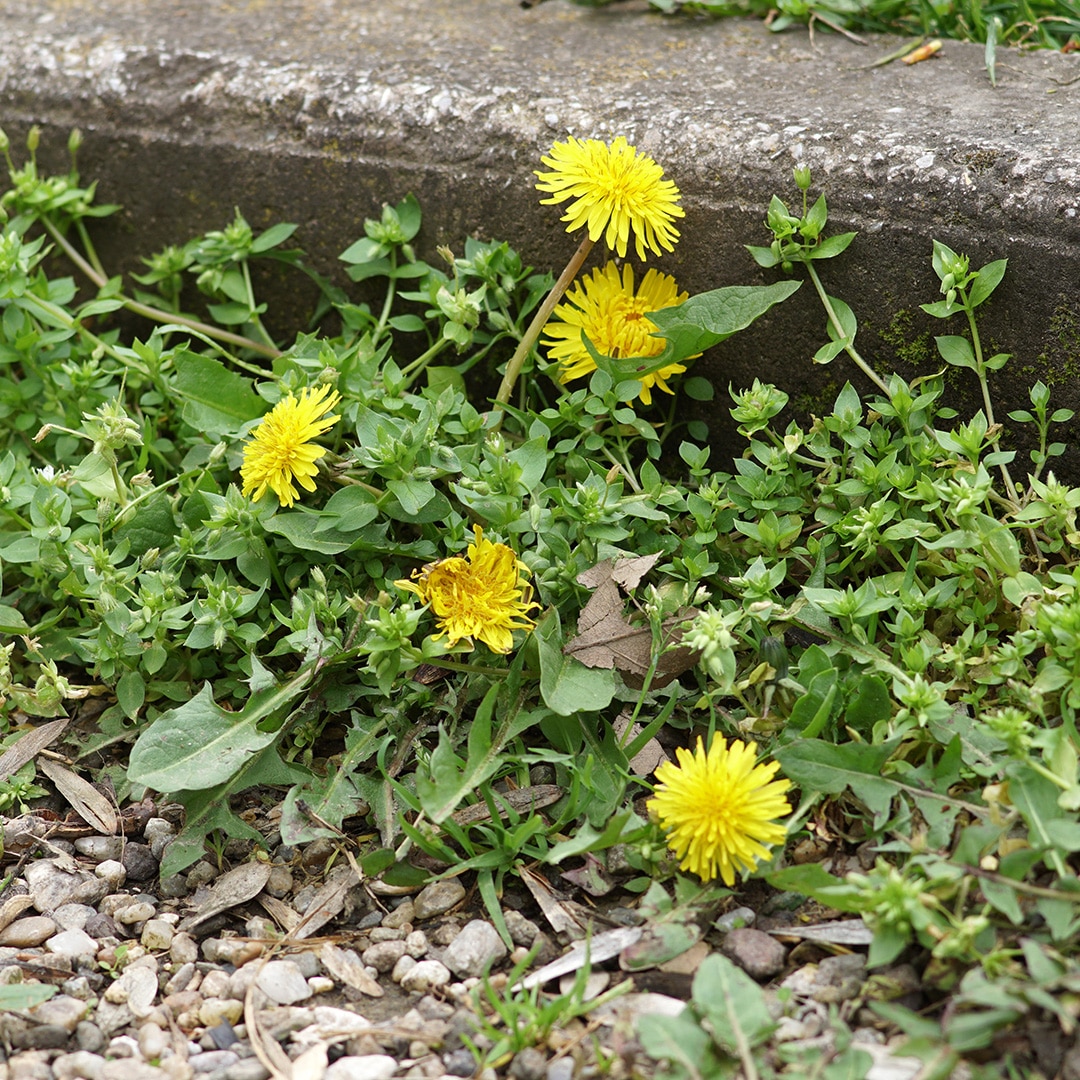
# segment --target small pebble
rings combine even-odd
[[[123,837],[92,836],[79,838],[74,841],[75,850],[80,854],[98,863],[110,860],[119,860],[125,845]]]
[[[192,963],[198,959],[198,945],[194,938],[188,933],[182,931],[175,934],[169,947],[170,959],[175,962],[181,964]]]
[[[94,907],[84,904],[63,904],[50,914],[60,930],[75,929],[86,929],[88,922],[98,914]],[[101,936],[92,933],[91,936]]]
[[[409,924],[413,923],[415,916],[414,905],[412,899],[406,898],[401,904],[382,918],[382,925],[393,929],[400,929]]]
[[[240,1061],[239,1055],[235,1051],[229,1050],[211,1050],[191,1057],[189,1063],[196,1074],[203,1074],[215,1072],[220,1069],[227,1069],[232,1067]]]
[[[0,947],[28,948],[38,946],[57,933],[59,927],[50,917],[39,915],[16,919],[0,932]]]
[[[158,817],[152,817],[148,819],[143,831],[143,836],[147,843],[151,843],[155,839],[161,837],[169,838],[175,835],[175,828],[168,820]]]
[[[484,920],[471,920],[447,948],[443,957],[443,963],[453,972],[463,978],[479,976],[508,955],[508,949],[493,926]]]
[[[270,961],[263,966],[256,977],[256,984],[275,1003],[281,1005],[290,1005],[306,999],[311,996],[311,991],[304,976],[293,961]]]
[[[95,874],[108,885],[110,889],[117,889],[123,886],[127,879],[127,871],[123,864],[116,860],[105,860],[96,867]]]
[[[175,934],[174,928],[172,924],[161,919],[152,918],[147,920],[143,927],[140,939],[142,946],[152,951],[163,951],[170,948]]]
[[[83,1050],[58,1056],[52,1063],[52,1072],[54,1080],[101,1080],[106,1063],[106,1059],[96,1054]]]
[[[419,962],[404,975],[401,982],[402,989],[411,992],[428,993],[433,990],[447,985],[451,979],[451,974],[448,968],[440,962],[435,960],[425,960]]]
[[[334,980],[325,976],[320,975],[307,978],[308,985],[313,995],[329,993],[336,989],[336,984]]]
[[[233,1024],[238,1023],[243,1015],[243,1002],[235,999],[210,998],[205,1000],[198,1006],[197,1015],[199,1023],[205,1027],[214,1027],[226,1020]]]
[[[406,946],[403,940],[380,941],[372,945],[362,953],[361,959],[364,964],[374,968],[381,973],[391,971],[399,959],[406,954]]]
[[[429,947],[426,934],[420,930],[415,930],[406,935],[405,942],[406,953],[410,956],[416,959],[421,959],[427,952]]]
[[[76,1042],[80,1049],[92,1053],[96,1053],[105,1047],[105,1037],[101,1030],[91,1021],[85,1020],[78,1023],[75,1030],[75,1036]]]
[[[149,902],[141,901],[120,908],[112,915],[115,921],[124,925],[131,925],[143,923],[152,918],[156,913],[156,906]]]
[[[158,861],[153,855],[148,845],[130,842],[125,845],[121,861],[127,870],[128,880],[134,882],[150,881],[158,876]]]
[[[508,1070],[508,1076],[516,1080],[546,1080],[547,1066],[547,1059],[545,1054],[533,1047],[526,1047],[516,1054]]]
[[[205,998],[221,998],[231,996],[229,992],[231,977],[226,971],[219,969],[213,969],[205,973],[199,989]]]
[[[414,899],[414,921],[421,921],[445,913],[463,900],[466,894],[465,887],[456,879],[447,879],[434,882],[424,888]]]
[[[400,984],[406,973],[414,968],[417,964],[417,960],[405,953],[397,962],[394,966],[391,973],[391,980]]]
[[[397,1070],[397,1059],[384,1054],[373,1054],[358,1056],[348,1056],[340,1058],[328,1067],[324,1074],[325,1080],[389,1080]]]
[[[725,933],[737,929],[751,927],[755,921],[756,913],[748,907],[738,907],[719,917],[714,924],[717,929]]]
[[[292,873],[288,866],[274,865],[264,888],[267,893],[276,898],[282,898],[288,895],[292,890],[294,882]]]
[[[753,929],[745,928],[733,930],[726,935],[721,946],[722,952],[755,979],[759,981],[765,981],[780,973],[783,969],[786,961],[786,949],[774,938],[765,932]]]
[[[156,1023],[146,1022],[139,1028],[137,1036],[138,1047],[143,1059],[148,1061],[160,1058],[171,1042],[168,1036]]]
[[[95,957],[98,950],[98,942],[83,930],[77,928],[64,931],[51,937],[45,944],[46,949],[55,955],[77,959],[81,958],[91,960]]]

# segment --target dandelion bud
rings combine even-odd
[[[26,143],[27,147],[31,154],[35,153],[40,143],[41,130],[36,124],[29,129]]]
[[[808,190],[811,184],[811,173],[809,167],[804,164],[800,164],[794,168],[794,175],[795,183],[802,192]]]
[[[68,150],[70,155],[74,158],[83,141],[83,136],[80,129],[74,128],[69,136],[68,143]]]

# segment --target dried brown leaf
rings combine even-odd
[[[368,975],[362,964],[354,960],[342,949],[329,942],[323,945],[319,953],[320,962],[330,976],[360,992],[372,997],[382,997],[384,993],[383,989],[375,979]]]
[[[241,865],[221,876],[215,881],[202,908],[181,923],[179,929],[183,931],[189,931],[214,916],[233,907],[251,900],[261,892],[269,877],[271,868],[267,862],[252,861]]]
[[[351,865],[346,864],[334,868],[307,908],[299,925],[290,935],[292,940],[302,940],[312,936],[327,923],[338,915],[344,909],[350,890],[359,883],[360,878]]]
[[[38,763],[37,768],[48,777],[80,817],[100,833],[106,835],[115,835],[120,827],[116,811],[110,801],[92,785],[72,771],[46,758],[42,758]]]
[[[28,731],[0,757],[0,782],[6,780],[29,761],[34,759],[40,751],[55,742],[65,730],[69,722],[68,718],[64,717]]]

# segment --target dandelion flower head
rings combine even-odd
[[[678,765],[666,761],[655,771],[658,784],[646,806],[669,834],[667,842],[680,860],[680,868],[697,874],[704,882],[720,877],[726,886],[734,885],[737,871],[752,871],[758,861],[770,857],[769,846],[784,842],[786,827],[773,819],[790,814],[790,806],[783,794],[792,786],[788,779],[772,780],[779,767],[778,763],[756,764],[755,748],[737,740],[728,745],[720,736],[715,736],[707,754],[699,736],[694,754],[682,747],[676,750]]]
[[[551,171],[538,173],[537,189],[552,195],[541,204],[558,204],[572,199],[561,220],[567,223],[567,233],[587,225],[589,238],[595,242],[603,235],[608,248],[625,258],[631,230],[639,260],[646,261],[646,248],[659,257],[664,250],[672,251],[680,235],[672,222],[685,214],[678,204],[679,192],[674,182],[664,179],[662,169],[655,161],[628,144],[620,135],[610,145],[598,140],[570,138],[565,142],[556,142],[547,156],[540,159]]]
[[[635,292],[633,267],[624,264],[621,273],[614,262],[609,261],[602,269],[598,268],[575,283],[563,302],[556,307],[544,331],[549,358],[560,365],[558,379],[563,384],[596,371],[596,364],[581,339],[582,331],[599,353],[614,357],[654,357],[664,349],[665,341],[654,335],[658,328],[644,313],[682,304],[689,294],[679,291],[673,277],[650,268]],[[683,364],[672,364],[640,376],[640,398],[645,405],[652,404],[651,389],[655,387],[669,394],[674,393],[667,384],[668,379],[687,370]]]
[[[241,472],[243,495],[251,495],[256,502],[269,490],[273,491],[282,506],[291,507],[299,496],[296,484],[308,491],[315,491],[314,477],[317,473],[315,462],[328,451],[311,441],[326,432],[341,416],[325,415],[339,403],[340,395],[327,384],[313,391],[305,387],[297,398],[291,394],[277,403],[253,431],[251,439],[244,448]]]
[[[453,556],[428,565],[413,574],[414,580],[398,580],[396,585],[416,593],[435,615],[441,635],[445,634],[450,648],[462,641],[480,640],[496,653],[509,653],[513,647],[513,629],[531,629],[535,624],[526,614],[539,605],[532,600],[532,586],[525,578],[529,571],[508,546],[485,539],[480,526],[474,526],[474,541],[469,545],[465,557]]]

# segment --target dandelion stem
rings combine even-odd
[[[586,235],[564,270],[537,311],[508,364],[494,403],[495,410],[502,414],[526,359],[560,299],[574,279],[594,245],[594,241]],[[496,429],[501,425],[502,416],[500,415]]]

